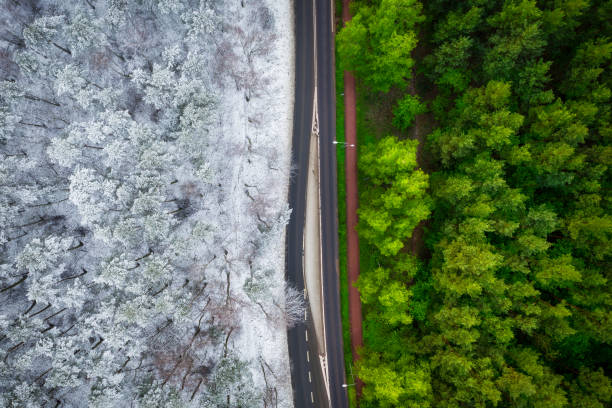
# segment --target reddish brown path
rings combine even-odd
[[[356,228],[357,224],[358,193],[357,182],[357,148],[348,146],[357,146],[356,125],[356,104],[355,79],[351,72],[344,71],[345,134],[346,148],[345,173],[346,185],[347,254],[348,278],[349,283],[348,287],[349,313],[352,355],[355,362],[360,358],[358,352],[363,346],[362,319],[362,312],[359,292],[354,285],[359,276],[359,242]],[[349,5],[351,0],[343,0],[343,19],[345,23],[351,19]],[[361,396],[362,383],[358,378],[356,384],[357,396]]]

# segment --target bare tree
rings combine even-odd
[[[287,328],[291,328],[304,321],[304,316],[306,308],[306,305],[303,293],[302,293],[289,284],[286,284],[285,289],[285,304],[283,310],[283,316]]]

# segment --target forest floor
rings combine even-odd
[[[284,169],[290,166],[294,96],[294,58],[294,45],[293,9],[289,3],[272,0],[266,0],[262,3],[270,9],[273,20],[274,39],[268,56],[260,61],[257,68],[264,72],[275,72],[270,76],[265,92],[247,102],[241,92],[232,92],[231,87],[224,88],[222,104],[225,115],[223,134],[235,139],[237,148],[247,152],[251,149],[245,142],[253,143],[258,152],[268,149],[278,156],[279,168]],[[244,308],[241,318],[241,330],[231,338],[236,350],[240,350],[241,357],[248,361],[257,362],[260,358],[269,363],[278,382],[279,400],[284,408],[293,406],[289,358],[286,331],[270,323],[258,308]],[[232,183],[232,199],[235,204],[234,213],[243,218],[242,223],[246,223],[248,215],[253,213],[253,202],[243,191],[245,185],[261,185],[274,190],[277,197],[287,197],[289,180],[275,171],[255,169],[256,161],[243,160],[235,172],[235,178]],[[274,272],[272,279],[276,284],[270,290],[274,298],[284,298],[284,257],[285,237],[284,232],[275,239],[267,254],[268,268]],[[257,387],[265,380],[260,374],[257,363],[250,367]],[[247,275],[243,273],[232,285],[241,288]],[[276,208],[286,204],[280,200],[273,204]],[[242,241],[237,241],[236,253],[239,244],[249,242],[244,236]],[[254,188],[251,194],[260,194]],[[277,178],[283,182],[276,183]]]
[[[419,142],[417,148],[417,164],[425,173],[431,173],[431,165],[429,161],[429,157],[425,148],[426,136],[431,132],[435,125],[435,120],[431,112],[415,115],[414,124],[409,132],[409,137]],[[423,102],[430,103],[435,97],[437,93],[435,88],[431,88],[427,89],[424,85],[426,78],[413,67],[412,77],[410,82],[409,91],[411,95],[422,97]],[[410,242],[410,252],[415,256],[422,259],[427,256],[427,250],[424,241],[424,231],[428,224],[428,220],[422,220],[414,230]],[[425,47],[421,37],[417,46],[413,52],[413,59],[416,61],[422,61],[423,57],[429,52]]]

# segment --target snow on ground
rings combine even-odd
[[[258,72],[264,75],[265,88],[258,95],[246,100],[244,90],[237,90],[231,86],[226,86],[220,96],[219,109],[219,134],[243,153],[234,157],[235,163],[228,163],[228,167],[233,169],[231,197],[229,201],[233,203],[235,246],[249,243],[248,228],[242,228],[253,215],[255,202],[249,197],[266,196],[261,204],[268,213],[286,213],[290,167],[294,88],[294,38],[292,1],[265,0],[260,3],[271,11],[271,16],[259,16],[270,20],[264,23],[274,39],[271,48],[269,53],[256,61],[255,66]],[[238,335],[232,338],[233,348],[241,353],[241,358],[253,362],[263,359],[274,373],[279,395],[279,402],[285,407],[293,406],[286,330],[282,321],[271,322],[260,308],[246,307],[241,309],[241,329]],[[265,252],[258,257],[259,269],[273,271],[270,295],[282,309],[284,300],[285,234],[284,224],[279,224],[266,247]],[[249,24],[249,12],[240,7],[240,2],[235,1],[233,7],[228,5],[227,15],[239,16],[241,22],[233,21],[237,26],[246,28]],[[254,363],[250,365],[257,388],[261,387],[264,380],[258,364]],[[231,284],[241,288],[249,275],[246,271],[237,278],[239,282]],[[234,252],[240,252],[241,248],[235,247]]]

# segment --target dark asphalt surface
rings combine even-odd
[[[289,204],[293,211],[287,228],[286,271],[287,280],[299,290],[304,288],[302,259],[309,145],[312,120],[314,89],[314,27],[313,8],[316,1],[318,109],[320,136],[320,156],[323,277],[326,336],[330,386],[331,408],[344,408],[348,406],[346,390],[340,386],[345,382],[339,292],[337,225],[337,182],[335,146],[331,143],[335,138],[335,77],[332,24],[332,5],[330,0],[294,0],[296,49],[295,96],[292,160],[294,172],[289,189]],[[288,340],[295,408],[329,407],[318,359],[318,350],[312,322],[309,318],[305,323],[288,330]],[[308,330],[308,342],[305,338]]]
[[[346,382],[344,364],[342,329],[341,320],[339,278],[337,199],[337,177],[336,146],[332,143],[336,138],[335,73],[333,19],[333,2],[329,0],[316,0],[317,82],[319,126],[320,176],[323,276],[323,299],[325,311],[325,320],[331,408],[348,408],[347,390],[340,386]]]

